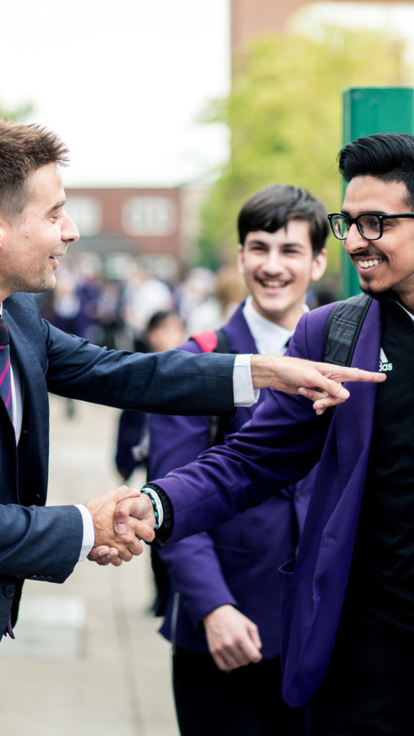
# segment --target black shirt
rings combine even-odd
[[[388,297],[381,305],[383,330],[380,366],[387,371],[387,380],[378,386],[370,455],[347,595],[345,613],[351,613],[365,623],[391,633],[414,633],[414,322],[401,306]]]

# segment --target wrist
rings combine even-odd
[[[154,489],[148,486],[144,486],[141,490],[141,493],[147,495],[152,505],[152,509],[155,519],[155,523],[154,530],[158,530],[162,524],[164,519],[164,514],[163,507],[158,494]]]
[[[269,376],[273,376],[273,380],[277,377],[277,373],[276,369],[278,362],[282,359],[281,356],[271,356],[264,354],[253,354],[251,358],[251,370],[253,385],[254,389],[259,389],[269,387]]]
[[[157,485],[150,482],[145,484],[143,488],[147,491],[153,492],[159,500],[162,507],[163,517],[158,529],[156,529],[155,540],[157,546],[162,547],[168,542],[172,532],[173,524],[173,511],[171,502],[165,492]]]

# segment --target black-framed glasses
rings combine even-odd
[[[401,218],[414,218],[414,213],[412,212],[385,214],[371,213],[362,213],[355,218],[353,218],[341,213],[332,213],[327,215],[330,223],[333,234],[338,240],[346,240],[349,234],[350,229],[353,224],[356,224],[358,231],[362,237],[368,240],[377,240],[381,238],[383,234],[383,224],[386,220]]]

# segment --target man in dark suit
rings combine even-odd
[[[4,120],[0,124],[0,307],[1,311],[0,430],[1,481],[0,486],[0,638],[6,630],[12,634],[24,578],[63,582],[79,560],[87,556],[103,564],[119,564],[142,550],[138,537],[148,540],[153,535],[131,520],[123,540],[112,532],[112,514],[117,501],[132,492],[124,487],[102,495],[81,506],[44,508],[47,485],[49,415],[47,392],[122,408],[175,413],[231,412],[234,406],[233,372],[240,373],[247,381],[247,391],[236,386],[241,403],[252,401],[253,389],[272,384],[296,392],[305,386],[311,399],[319,397],[314,387],[331,391],[333,403],[344,400],[348,393],[328,377],[345,380],[336,370],[268,356],[253,356],[250,373],[249,356],[236,367],[234,356],[189,356],[179,352],[142,355],[101,349],[80,338],[65,334],[42,319],[30,294],[54,289],[58,259],[79,236],[77,229],[65,211],[65,195],[58,166],[66,163],[68,151],[57,136],[36,126],[19,125]]]

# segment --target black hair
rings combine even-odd
[[[309,232],[314,256],[318,255],[323,248],[328,234],[328,223],[326,210],[322,202],[305,189],[296,186],[276,184],[272,184],[264,187],[249,198],[242,207],[238,217],[239,244],[244,245],[248,233],[262,230],[272,233],[286,226],[291,220],[303,220],[309,222]]]
[[[358,138],[345,146],[340,152],[338,156],[339,169],[344,179],[348,183],[357,176],[371,176],[387,182],[400,182],[405,184],[408,192],[407,206],[414,207],[414,135],[400,133],[390,134],[382,133]]]
[[[176,310],[160,310],[152,315],[147,324],[145,331],[147,333],[159,328],[161,324],[171,317],[177,317],[181,318]]]

